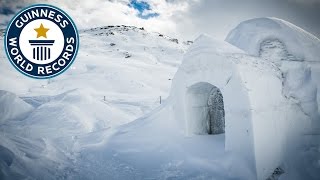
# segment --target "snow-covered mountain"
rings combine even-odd
[[[60,76],[50,80],[35,80],[24,76],[16,71],[7,59],[4,50],[0,55],[0,87],[1,91],[0,100],[0,132],[0,157],[0,179],[24,176],[43,179],[56,179],[57,175],[61,175],[70,168],[72,163],[69,159],[77,155],[69,149],[74,147],[76,137],[92,133],[99,132],[127,123],[149,112],[160,104],[160,96],[164,102],[170,90],[171,80],[181,62],[184,53],[191,42],[185,42],[157,33],[149,32],[140,27],[122,26],[109,26],[83,30],[80,31],[80,49],[76,60],[70,69]],[[83,145],[88,146],[103,137],[96,137]],[[3,43],[1,43],[0,49],[3,49]],[[3,36],[0,37],[3,42]]]

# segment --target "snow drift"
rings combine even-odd
[[[81,30],[80,34],[81,38],[80,51],[75,62],[70,69],[58,77],[41,81],[28,78],[16,71],[9,62],[4,51],[0,51],[0,89],[5,90],[0,92],[0,179],[77,179],[72,177],[72,173],[78,173],[78,167],[73,164],[80,158],[82,148],[96,146],[107,139],[105,134],[110,134],[109,129],[128,123],[150,111],[159,105],[159,94],[164,98],[168,96],[172,78],[181,62],[182,56],[188,46],[186,42],[178,41],[173,38],[157,33],[148,32],[142,28],[120,25],[122,26],[110,26]],[[0,50],[4,44],[0,42]],[[0,35],[0,41],[4,37]]]
[[[0,110],[0,124],[2,124],[9,120],[14,120],[21,119],[25,118],[27,114],[33,110],[33,107],[25,102],[14,94],[6,91],[0,90],[0,105],[1,103]]]

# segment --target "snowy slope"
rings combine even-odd
[[[171,80],[181,61],[182,57],[190,42],[182,42],[164,35],[157,33],[148,32],[140,28],[128,26],[112,26],[89,29],[80,31],[80,49],[77,59],[70,69],[60,76],[50,80],[33,80],[18,73],[11,65],[7,59],[5,53],[1,50],[0,59],[0,86],[1,92],[0,101],[1,105],[0,110],[1,115],[0,126],[1,131],[0,138],[0,156],[9,160],[0,161],[0,179],[26,175],[32,177],[51,179],[69,172],[73,159],[76,155],[73,151],[75,139],[88,133],[103,132],[109,129],[129,122],[149,112],[159,105],[159,95],[165,100],[170,90]],[[94,142],[97,137],[89,140],[75,148],[80,148]],[[0,49],[4,48],[2,42]]]
[[[42,81],[30,79],[21,75],[14,70],[6,58],[4,52],[1,52],[1,59],[0,66],[2,75],[0,78],[0,85],[1,89],[15,93],[24,99],[38,106],[52,99],[55,95],[72,92],[76,96],[82,96],[81,92],[86,92],[87,98],[100,102],[105,98],[104,104],[123,110],[125,114],[129,115],[131,120],[140,116],[159,104],[159,96],[165,98],[168,94],[170,87],[171,81],[183,54],[187,47],[183,42],[177,43],[168,37],[162,37],[155,33],[149,33],[138,28],[120,26],[118,27],[105,27],[88,30],[82,30],[80,34],[81,40],[80,50],[75,64],[63,75],[56,78]],[[127,112],[126,108],[135,109],[135,110]],[[114,35],[107,35],[111,33]]]

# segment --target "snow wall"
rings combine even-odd
[[[287,177],[287,179],[320,179],[320,174],[319,159],[320,155],[318,150],[320,142],[319,130],[320,126],[319,106],[320,102],[320,41],[317,37],[290,23],[280,19],[274,18],[257,18],[240,23],[237,27],[232,30],[225,40],[251,55],[258,57],[262,60],[273,62],[281,71],[283,84],[282,95],[290,101],[288,110],[285,113],[288,120],[288,131],[282,134],[286,139],[286,164],[283,164],[287,170],[286,174],[292,174],[292,177]]]
[[[261,63],[258,58],[246,55],[240,50],[225,42],[220,42],[203,35],[199,37],[185,55],[183,62],[178,71],[173,81],[171,96],[174,97],[173,107],[176,120],[185,127],[185,134],[191,136],[195,134],[200,134],[203,127],[200,122],[206,112],[204,105],[208,95],[208,86],[219,88],[223,96],[225,112],[225,150],[237,152],[248,159],[252,159],[255,163],[258,179],[265,179],[282,163],[283,152],[286,136],[286,127],[287,121],[285,112],[288,107],[286,105],[286,99],[281,95],[282,87],[281,74],[272,63],[265,62]],[[198,89],[197,93],[194,93],[194,88]]]
[[[267,41],[272,41],[276,40],[283,44],[285,50],[289,57],[289,58],[284,57],[282,60],[290,60],[292,65],[293,61],[300,62],[311,69],[311,77],[312,81],[317,87],[317,89],[320,89],[320,41],[318,38],[302,29],[286,21],[276,18],[257,18],[242,22],[227,35],[226,41],[235,46],[243,50],[247,53],[254,56],[261,56],[261,46]],[[318,108],[320,107],[320,91],[318,90],[317,98]],[[273,61],[275,59],[270,59]],[[320,112],[320,109],[317,110]]]

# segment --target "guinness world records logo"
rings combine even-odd
[[[70,67],[76,57],[79,47],[79,37],[77,29],[71,18],[65,12],[58,8],[47,4],[37,4],[28,7],[19,12],[11,21],[8,25],[4,40],[6,53],[11,64],[19,71],[25,75],[33,78],[42,79],[51,78],[60,74]]]

